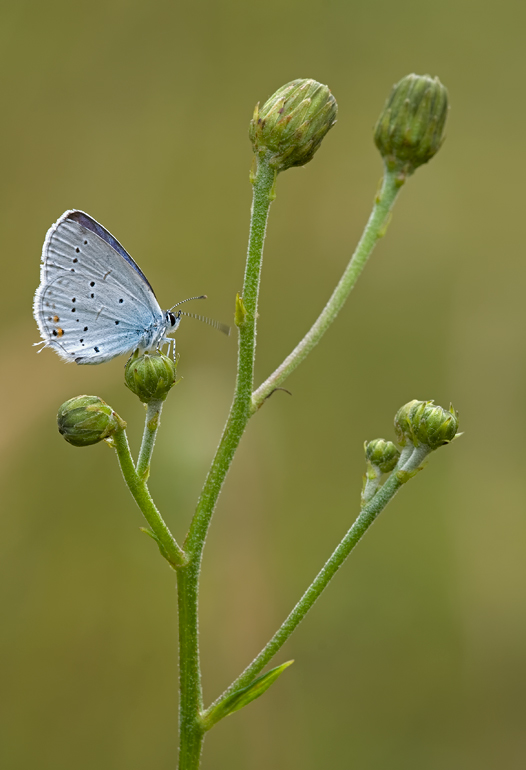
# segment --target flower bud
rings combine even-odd
[[[457,434],[458,426],[458,416],[452,405],[449,410],[434,404],[432,400],[425,403],[424,409],[419,412],[418,420],[415,427],[415,435],[419,441],[434,450],[443,445],[451,442]]]
[[[404,448],[408,442],[417,446],[419,443],[415,436],[414,429],[414,418],[417,413],[425,407],[426,402],[416,400],[412,400],[400,408],[395,416],[394,425],[397,442]]]
[[[151,354],[145,353],[140,356],[131,356],[125,367],[125,385],[140,398],[141,402],[148,404],[153,401],[164,401],[175,382],[176,368],[176,361],[160,353]]]
[[[366,460],[372,465],[379,469],[381,473],[388,473],[393,470],[397,463],[400,456],[399,451],[393,442],[382,439],[377,439],[365,443],[365,452]]]
[[[398,442],[403,446],[411,442],[414,446],[425,445],[433,450],[452,441],[457,434],[458,426],[458,416],[452,405],[448,411],[431,401],[426,402],[413,400],[399,410],[395,418],[395,430]]]
[[[429,161],[439,150],[444,138],[444,131],[448,110],[448,93],[437,77],[411,75],[405,77],[394,86],[375,127],[374,140],[389,170],[398,172],[402,178],[410,175],[421,165]]]
[[[255,153],[265,155],[270,165],[279,172],[294,166],[303,166],[311,160],[326,134],[336,121],[337,111],[337,103],[329,88],[311,79],[298,79],[286,84],[270,97],[261,109],[256,106],[249,130],[249,135]]]
[[[68,400],[59,408],[57,417],[58,429],[61,435],[71,444],[78,447],[90,446],[110,437],[116,430],[126,428],[126,423],[103,400],[96,396],[83,395]]]

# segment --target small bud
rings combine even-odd
[[[444,138],[444,131],[448,110],[448,93],[437,77],[411,75],[405,77],[394,86],[375,127],[374,140],[389,170],[398,172],[403,179],[413,173],[417,167],[429,161],[439,150]]]
[[[400,456],[399,451],[393,442],[382,439],[377,439],[365,443],[365,452],[366,460],[372,465],[379,469],[380,473],[388,473],[393,470],[397,463]]]
[[[270,165],[279,172],[294,166],[303,166],[311,160],[329,129],[336,123],[337,103],[329,88],[311,79],[298,79],[286,84],[270,97],[261,109],[256,106],[249,130],[249,135],[255,153],[266,155]]]
[[[449,411],[435,404],[432,400],[426,402],[413,400],[399,410],[395,418],[395,430],[398,442],[403,446],[411,442],[414,446],[427,445],[432,451],[452,441],[457,434],[458,426],[458,416],[452,405]]]
[[[170,390],[175,383],[176,369],[176,362],[161,353],[150,354],[146,353],[140,356],[132,355],[125,366],[125,385],[140,398],[141,402],[146,403],[165,400]]]
[[[458,426],[458,415],[451,404],[449,411],[435,404],[432,401],[427,401],[424,409],[419,411],[419,417],[415,429],[415,435],[419,441],[434,450],[443,445],[451,442],[457,434]]]
[[[68,400],[59,408],[57,417],[58,429],[61,435],[71,444],[78,447],[90,446],[110,437],[115,431],[126,427],[126,423],[99,397],[83,395]]]

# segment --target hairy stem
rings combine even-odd
[[[365,533],[401,487],[411,476],[412,472],[416,470],[429,451],[428,447],[420,447],[414,450],[410,458],[401,468],[393,471],[387,481],[363,508],[354,523],[301,598],[275,634],[255,659],[230,686],[203,714],[205,720],[233,692],[250,684],[288,639],[305,616]]]
[[[122,429],[115,432],[112,437],[114,446],[116,450],[121,470],[126,484],[145,518],[150,526],[156,541],[162,554],[173,567],[180,567],[188,562],[188,558],[175,540],[151,498],[146,482],[140,477],[135,469],[131,455],[127,438],[125,431]]]
[[[164,401],[157,401],[151,401],[147,406],[144,431],[136,469],[138,476],[145,481],[148,479],[151,459],[160,422],[160,417]]]
[[[336,318],[353,288],[377,242],[384,235],[391,210],[402,184],[395,174],[386,169],[380,190],[376,197],[372,212],[357,247],[340,280],[325,307],[311,328],[292,352],[254,393],[252,399],[252,410],[257,410],[271,393],[284,382],[315,346]]]
[[[197,505],[185,543],[185,549],[190,560],[189,564],[178,572],[180,688],[180,745],[179,770],[193,770],[199,767],[204,731],[201,715],[202,703],[198,640],[198,595],[201,558],[209,526],[218,497],[238,445],[251,414],[250,404],[252,394],[257,322],[257,308],[265,231],[276,173],[261,159],[255,176],[248,251],[242,300],[244,312],[239,324],[238,370],[234,398],[221,439]]]
[[[210,522],[221,488],[231,464],[233,457],[251,414],[251,402],[253,385],[257,322],[257,308],[264,242],[267,220],[272,197],[272,191],[275,180],[275,172],[264,160],[260,160],[253,184],[253,198],[248,250],[242,299],[245,313],[239,327],[238,364],[236,386],[233,401],[221,439],[198,502],[185,544],[187,552],[194,558],[200,559]]]
[[[202,723],[201,714],[203,706],[202,701],[201,675],[199,659],[198,618],[198,598],[199,562],[193,562],[177,572],[178,607],[179,621],[179,669],[180,673],[179,728],[179,770],[197,770],[199,766],[205,730]]]

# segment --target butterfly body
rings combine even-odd
[[[166,336],[179,326],[181,314],[161,310],[151,286],[138,266],[114,237],[89,215],[76,209],[64,213],[48,231],[43,247],[40,284],[35,294],[33,310],[45,347],[52,347],[64,360],[81,364],[98,364],[137,349],[141,352],[158,349],[162,344],[173,342]]]

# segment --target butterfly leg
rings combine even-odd
[[[161,340],[158,349],[159,350],[166,344],[168,347],[167,352],[168,357],[171,352],[174,363],[176,359],[175,350],[175,339],[173,338],[166,337]]]

